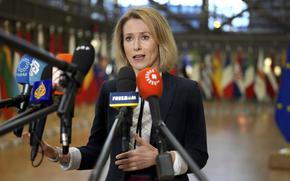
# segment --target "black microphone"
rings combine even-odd
[[[52,81],[50,80],[42,80],[44,81],[39,81],[35,82],[30,100],[32,100],[30,102],[33,107],[34,103],[36,105],[41,104],[41,108],[47,107],[48,106],[52,104]],[[47,116],[48,115],[42,115],[42,116],[36,119],[36,121],[32,122],[30,125],[30,130],[31,138],[30,136],[31,154],[31,161],[34,161],[38,152],[39,146],[41,142],[46,122]]]
[[[67,83],[64,88],[64,94],[61,99],[58,111],[58,114],[61,119],[61,142],[63,146],[63,154],[67,154],[69,150],[69,145],[71,141],[71,134],[72,120],[71,118],[73,114],[73,108],[75,96],[77,89],[81,86],[82,82],[93,63],[95,58],[95,52],[93,46],[90,44],[84,44],[77,47],[74,52],[71,65],[75,67],[77,71],[70,73],[72,72],[67,72],[66,76],[67,80]]]
[[[52,66],[48,65],[40,60],[34,58],[32,62],[31,67],[30,77],[31,85],[33,82],[33,87],[32,92],[30,98],[30,107],[39,106],[42,108],[46,107],[52,104],[53,103],[52,98],[52,90],[53,90],[51,77],[52,79]],[[47,115],[43,115],[34,121],[29,124],[30,139],[31,151],[31,161],[34,161],[37,155],[40,143],[41,143],[42,137],[46,123]],[[38,82],[37,79],[41,79]]]
[[[129,144],[129,133],[128,128],[124,128],[119,129],[122,123],[127,124],[132,121],[132,116],[131,114],[132,108],[138,106],[139,94],[134,92],[136,88],[136,79],[135,74],[132,68],[128,67],[122,67],[118,74],[116,87],[119,92],[111,92],[110,97],[109,106],[115,108],[119,108],[119,113],[115,116],[115,120],[109,132],[100,154],[99,158],[89,179],[92,181],[99,180],[101,174],[100,174],[110,153],[112,144],[115,134],[118,131],[125,134],[122,134],[122,150],[128,150]]]
[[[120,109],[124,110],[125,112],[125,118],[123,122],[121,124],[122,144],[122,152],[125,152],[129,150],[130,134],[130,128],[132,124],[133,110],[133,108],[137,106],[138,104],[139,98],[138,94],[133,98],[137,98],[135,99],[131,99],[128,106],[124,105],[124,101],[128,102],[126,100],[126,99],[121,101],[123,101],[123,105]],[[117,92],[129,92],[125,94],[127,95],[123,95],[124,97],[135,93],[132,91],[135,91],[136,87],[136,77],[134,71],[131,67],[122,67],[119,72],[118,75],[116,88],[117,86]],[[135,104],[132,104],[132,100],[135,100]]]

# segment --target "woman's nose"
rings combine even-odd
[[[134,51],[138,51],[142,49],[141,48],[140,42],[137,38],[134,42]]]

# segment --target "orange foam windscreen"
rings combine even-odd
[[[159,72],[156,69],[152,68],[145,68],[138,73],[137,78],[137,84],[141,97],[146,100],[151,96],[156,96],[159,98],[160,98],[163,92],[163,82]]]
[[[59,84],[60,75],[62,74],[62,70],[58,69],[57,67],[53,67],[52,80],[53,85],[54,89],[54,90],[53,94],[56,95],[63,95],[63,91]],[[73,55],[68,53],[60,53],[58,54],[57,54],[56,58],[62,61],[66,61],[64,62],[71,63],[72,61],[72,59]]]

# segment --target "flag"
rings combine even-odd
[[[64,53],[64,45],[62,44],[64,44],[63,40],[64,42],[63,37],[63,31],[62,27],[59,27],[57,30],[57,52],[60,53]]]
[[[56,47],[55,32],[55,28],[54,26],[50,26],[49,31],[49,51],[53,54],[57,53],[56,52]]]
[[[41,49],[45,49],[44,39],[43,28],[42,24],[39,24],[37,28],[38,30],[37,39],[37,43],[38,47],[43,48]]]
[[[252,50],[249,50],[246,60],[245,65],[244,85],[245,89],[245,96],[246,98],[251,100],[255,98],[254,86],[255,72],[254,62],[254,58]]]
[[[3,99],[13,97],[19,94],[19,90],[18,89],[17,84],[13,75],[13,67],[11,53],[10,49],[6,46],[3,46],[0,51],[0,94],[1,92],[0,98]],[[4,118],[4,119],[8,119],[12,117],[13,115],[13,110],[9,108],[10,109],[1,109],[0,111],[2,111]]]
[[[236,57],[234,61],[234,97],[236,98],[240,98],[244,96],[245,87],[244,86],[244,81],[243,64],[243,58],[241,50],[238,50],[236,53]]]
[[[185,78],[189,78],[191,76],[192,70],[192,58],[191,54],[189,54],[187,50],[184,50],[183,54],[181,55],[182,67],[182,73]]]
[[[14,51],[13,60],[13,73],[15,77],[17,66],[18,68],[18,64],[21,56],[20,52],[16,51]],[[18,22],[16,24],[16,35],[18,38],[22,38],[22,35],[21,24],[22,23]]]
[[[70,29],[69,34],[68,50],[69,53],[73,54],[76,46],[75,32],[74,29]]]
[[[272,99],[274,99],[278,90],[278,85],[277,80],[275,76],[273,71],[274,63],[274,56],[268,56],[270,57],[266,57],[264,61],[265,61],[264,68],[264,72],[266,76],[265,75],[266,88],[268,96]]]
[[[194,49],[191,53],[192,60],[191,63],[191,67],[192,67],[190,79],[195,81],[200,82],[200,57],[197,51],[195,50]]]
[[[254,88],[254,90],[256,97],[258,101],[266,101],[268,98],[266,89],[265,76],[263,68],[264,64],[264,53],[263,49],[259,49],[258,52],[258,59],[256,73]]]
[[[31,30],[31,26],[28,22],[28,24],[26,24],[26,34],[24,35],[26,35],[25,39],[27,40],[25,41],[32,42],[32,35]]]
[[[231,57],[231,53],[227,51],[225,61],[223,66],[222,75],[221,83],[222,85],[223,96],[225,99],[229,99],[233,98],[234,84],[233,73],[233,69]]]
[[[276,102],[275,117],[276,123],[281,133],[285,139],[289,144],[290,140],[290,113],[290,93],[289,95],[290,90],[290,86],[289,82],[290,78],[290,44],[289,42],[288,47],[286,65],[283,69],[282,74],[280,87],[277,98]]]
[[[100,55],[101,57],[108,58],[108,50],[107,47],[108,49],[107,44],[107,37],[105,33],[104,32],[101,36],[101,40]]]
[[[209,100],[212,99],[213,95],[212,79],[212,69],[211,54],[209,53],[204,56],[204,60],[205,61],[201,62],[201,79],[200,84],[202,92],[205,98],[205,99]]]
[[[213,92],[215,97],[217,98],[221,98],[222,96],[222,87],[221,83],[222,73],[222,54],[220,49],[216,49],[214,53],[213,60],[213,65],[212,63],[213,71],[212,77],[213,83]]]

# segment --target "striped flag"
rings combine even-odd
[[[17,84],[15,80],[15,78],[12,71],[13,71],[13,67],[11,53],[10,49],[6,46],[3,46],[0,50],[0,94],[1,92],[0,98],[3,99],[13,97],[19,94],[19,92]],[[2,111],[4,118],[4,119],[8,119],[12,117],[13,115],[13,110],[10,108],[6,109],[1,109],[0,111]]]
[[[37,28],[38,31],[37,36],[37,43],[38,47],[43,48],[41,49],[45,49],[45,46],[44,41],[45,43],[44,37],[43,28],[42,24],[39,24]]]
[[[229,99],[233,98],[233,89],[234,83],[233,74],[234,76],[232,61],[231,57],[231,53],[227,51],[225,61],[223,67],[222,77],[221,84],[222,84],[223,96],[225,99]]]
[[[56,41],[55,32],[55,28],[54,26],[50,26],[49,31],[49,50],[52,54],[56,54]]]
[[[205,99],[209,100],[213,98],[213,94],[212,79],[212,64],[211,60],[212,58],[210,53],[209,53],[205,55],[204,60],[201,65],[201,79],[200,83],[202,91],[204,95]]]
[[[246,98],[251,100],[255,98],[254,86],[255,72],[254,62],[254,58],[252,50],[249,50],[246,60],[245,65],[245,73],[244,80],[245,92],[245,96]]]
[[[221,98],[223,93],[222,90],[221,80],[222,76],[222,54],[220,49],[216,49],[214,53],[213,60],[213,73],[212,77],[213,83],[213,88],[214,96],[217,98]]]
[[[184,51],[181,56],[182,66],[182,73],[185,78],[190,78],[192,71],[192,57],[190,53],[188,53],[188,50],[184,50]]]
[[[238,50],[236,53],[236,57],[234,61],[234,97],[236,98],[240,98],[244,96],[245,87],[244,86],[244,76],[242,64],[243,62],[243,58],[241,50]]]
[[[265,75],[266,88],[268,95],[271,99],[274,99],[276,96],[278,89],[278,85],[277,80],[275,76],[273,71],[274,63],[274,56],[268,56],[270,57],[266,57],[264,61],[265,61],[264,68],[264,72],[266,76]]]
[[[63,29],[62,27],[58,27],[57,30],[57,45],[56,43],[57,47],[57,52],[59,53],[63,53],[64,51],[64,46],[63,33]]]
[[[107,42],[107,37],[105,33],[104,32],[101,36],[101,43],[100,52],[100,56],[103,57],[108,58],[108,50],[107,47],[108,49],[107,45],[108,47]]]
[[[16,51],[14,51],[13,60],[13,74],[15,77],[17,66],[18,68],[18,64],[21,56],[20,52]],[[16,35],[18,38],[22,38],[22,35],[21,24],[22,23],[18,22],[16,24]]]
[[[264,66],[264,53],[263,49],[259,49],[258,52],[258,59],[256,73],[254,88],[254,90],[256,97],[258,101],[264,101],[268,100],[267,92],[266,89],[265,76],[263,68]]]
[[[26,29],[25,27],[26,31],[25,37],[26,41],[31,42],[32,42],[32,31],[31,33],[32,29],[31,31],[31,26],[28,22],[28,24],[26,24]]]
[[[283,69],[281,80],[280,88],[278,94],[276,103],[275,118],[277,125],[280,130],[281,133],[285,139],[289,144],[290,140],[290,113],[290,93],[289,95],[290,90],[290,86],[289,82],[290,78],[290,42],[288,45],[288,49],[286,65]]]
[[[70,29],[69,34],[68,50],[69,53],[73,54],[76,47],[76,42],[75,33],[74,29]]]
[[[190,79],[193,80],[198,81],[196,82],[200,82],[200,57],[197,51],[195,50],[194,49],[191,53],[192,60],[191,65],[192,68],[191,73]]]

